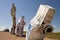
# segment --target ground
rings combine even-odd
[[[12,34],[9,32],[0,32],[0,40],[26,40],[26,37],[17,37],[17,36]],[[60,33],[49,33],[45,35],[47,36],[43,39],[46,40],[60,40]]]
[[[9,32],[0,32],[0,40],[26,40],[26,38],[24,37],[17,37],[17,36],[12,34]]]
[[[60,32],[57,32],[53,33],[48,33],[44,36],[46,36],[45,39],[48,40],[46,39],[51,40],[60,40]]]

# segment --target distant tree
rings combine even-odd
[[[2,31],[4,32],[9,32],[9,29],[5,29],[5,30]]]

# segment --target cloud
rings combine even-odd
[[[8,30],[11,31],[11,27],[13,26],[8,26],[4,25],[6,26],[0,26],[0,31],[2,31],[6,29],[10,29]],[[24,31],[26,31],[26,26],[24,26]]]
[[[2,31],[6,29],[9,29],[10,31],[11,27],[12,26],[0,26],[0,31]]]

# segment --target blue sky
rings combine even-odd
[[[11,7],[13,2],[14,3],[16,7],[16,18],[17,18],[16,22],[18,22],[18,20],[21,16],[25,16],[26,26],[27,26],[29,22],[35,15],[37,11],[40,4],[46,4],[51,6],[55,8],[56,11],[53,19],[51,24],[54,25],[54,31],[59,31],[60,33],[60,0],[0,0],[0,25],[0,29],[4,29],[2,28],[1,27],[7,26],[7,28],[10,28],[12,24],[11,11]]]

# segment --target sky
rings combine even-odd
[[[54,31],[56,32],[60,32],[60,0],[0,0],[0,30],[2,30],[6,28],[11,28],[12,24],[11,10],[12,4],[13,2],[15,4],[16,8],[16,21],[18,24],[18,21],[21,16],[25,16],[25,23],[26,21],[25,30],[28,25],[30,21],[35,15],[38,9],[40,4],[46,4],[51,6],[55,8],[55,14],[51,24],[52,25],[54,26]]]

